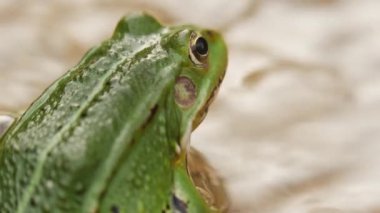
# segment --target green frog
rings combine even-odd
[[[32,213],[37,212],[81,212],[85,213],[104,212],[214,212],[225,211],[227,199],[224,190],[220,191],[220,179],[212,177],[211,167],[201,158],[200,162],[192,163],[194,167],[205,164],[204,168],[192,170],[188,163],[189,156],[196,156],[189,146],[190,134],[202,121],[223,79],[227,64],[227,49],[221,35],[214,31],[189,25],[181,26],[163,26],[154,18],[144,13],[137,13],[121,18],[112,36],[86,53],[79,63],[56,81],[17,119],[10,126],[0,138],[0,212]]]

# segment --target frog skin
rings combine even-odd
[[[81,212],[85,213],[102,212],[207,212],[221,211],[216,207],[208,204],[193,182],[187,170],[187,155],[190,134],[202,121],[213,98],[224,76],[227,64],[227,49],[222,37],[217,32],[188,25],[184,26],[163,26],[152,17],[143,13],[138,13],[121,18],[111,38],[88,51],[79,63],[51,85],[9,128],[0,139],[0,212]]]

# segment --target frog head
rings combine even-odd
[[[173,97],[181,122],[181,135],[185,136],[199,125],[206,116],[208,109],[214,98],[224,77],[227,64],[227,50],[226,45],[219,33],[211,30],[198,28],[193,26],[186,25],[178,27],[171,27],[167,30],[169,33],[166,40],[163,38],[164,46],[168,47],[167,49],[172,52],[171,55],[181,58],[181,69],[175,80],[174,87],[174,93]]]
[[[207,113],[208,108],[216,94],[224,76],[227,64],[227,48],[221,35],[216,31],[205,29],[190,25],[172,26],[164,26],[155,18],[145,13],[138,12],[124,17],[119,23],[114,33],[113,38],[123,37],[126,35],[137,37],[150,36],[159,38],[161,45],[169,54],[171,58],[170,63],[179,63],[180,72],[176,72],[177,76],[174,85],[174,98],[180,117],[182,129],[181,134],[191,125],[190,130],[194,130],[202,121]]]

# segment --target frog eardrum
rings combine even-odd
[[[178,105],[185,108],[190,107],[194,102],[196,98],[197,92],[194,84],[190,78],[183,76],[181,76],[176,79],[175,88],[175,100]]]

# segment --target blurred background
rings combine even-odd
[[[229,48],[229,67],[218,97],[212,107],[207,118],[192,136],[192,144],[203,153],[224,179],[232,201],[232,212],[310,212],[314,213],[351,212],[380,212],[380,22],[380,1],[372,0],[261,0],[243,0],[237,1],[223,0],[191,1],[157,0],[123,1],[119,0],[97,1],[81,0],[43,1],[1,0],[0,8],[0,111],[21,112],[53,81],[77,63],[87,50],[110,36],[119,18],[131,11],[148,11],[166,24],[174,25],[189,23],[219,30],[223,33]]]

